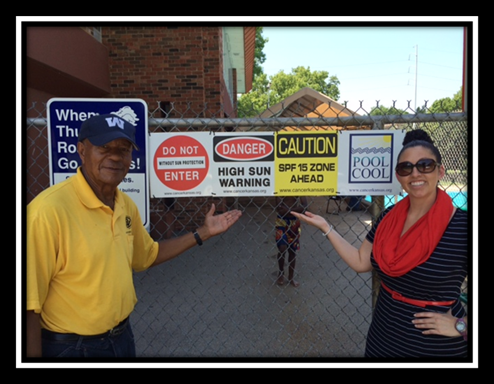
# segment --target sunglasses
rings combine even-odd
[[[432,159],[423,159],[414,164],[410,162],[402,162],[396,165],[395,170],[399,176],[409,176],[413,171],[413,169],[415,166],[420,173],[430,173],[434,171],[436,167],[441,165],[441,164]]]

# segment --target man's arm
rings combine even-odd
[[[27,353],[27,357],[42,357],[41,334],[40,315],[33,311],[29,310],[27,312],[26,323],[27,327],[26,332],[27,347],[26,351]]]
[[[241,216],[241,211],[237,210],[228,211],[219,215],[214,215],[215,211],[215,204],[212,204],[211,208],[205,217],[204,224],[197,229],[197,233],[202,241],[205,241],[212,237],[220,234],[228,230]],[[151,266],[155,266],[172,259],[198,244],[192,232],[179,237],[165,240],[159,242],[159,248],[158,255],[155,261]]]

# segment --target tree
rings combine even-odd
[[[461,111],[462,105],[462,87],[453,97],[453,99],[449,98],[445,98],[434,101],[430,108],[428,109],[428,113],[443,113]]]
[[[263,74],[263,69],[262,64],[266,61],[266,56],[263,50],[265,45],[270,39],[262,37],[263,27],[256,27],[255,53],[254,61],[253,78],[254,79],[262,74]]]
[[[340,83],[336,76],[333,76],[328,79],[329,72],[323,71],[310,71],[310,67],[307,68],[299,66],[299,67],[294,68],[290,74],[286,74],[282,71],[271,77],[269,92],[270,103],[271,105],[279,102],[305,87],[309,87],[337,101],[340,95],[338,87]]]
[[[417,107],[416,111],[412,112],[408,112],[405,110],[398,109],[393,106],[391,107],[377,106],[372,108],[369,115],[373,116],[384,115],[400,115],[414,113],[420,114],[423,113],[428,113],[430,114],[439,113],[456,112],[461,110],[462,102],[462,88],[451,98],[445,98],[434,101],[431,106],[426,103],[422,107]]]
[[[434,143],[440,147],[443,158],[443,162],[446,168],[447,175],[452,174],[451,178],[461,184],[461,175],[467,175],[464,166],[468,157],[468,130],[465,123],[441,122],[443,123],[425,123],[423,128],[429,131]],[[452,113],[461,111],[462,103],[462,87],[452,98],[445,98],[434,101],[426,113],[436,114],[443,113]],[[460,144],[465,143],[465,145]]]
[[[377,107],[372,107],[372,108],[369,114],[371,116],[392,115],[402,115],[407,114],[409,113],[403,110],[399,109],[398,109],[393,106],[388,108],[389,107],[379,106],[375,106]]]
[[[336,76],[332,76],[328,79],[329,73],[326,71],[311,71],[309,66],[308,68],[300,66],[295,68],[288,74],[283,71],[280,71],[268,79],[267,75],[264,73],[254,77],[252,90],[248,93],[241,96],[238,101],[238,106],[239,116],[244,117],[251,117],[260,114],[270,106],[279,102],[292,95],[304,87],[309,87],[337,101],[339,97],[339,91],[338,86],[340,83]]]

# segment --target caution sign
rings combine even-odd
[[[275,166],[276,194],[285,196],[294,195],[329,195],[336,194],[338,177],[338,136],[337,132],[322,133],[288,132],[281,132],[276,135],[275,157]]]
[[[203,185],[208,176],[210,165],[209,153],[210,139],[208,133],[196,133],[193,137],[190,135],[163,133],[152,134],[152,145],[154,177],[151,180],[151,193],[155,196],[195,196],[206,193],[203,189]]]

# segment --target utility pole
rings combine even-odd
[[[414,99],[415,101],[414,105],[415,113],[417,110],[417,82],[418,64],[418,45],[415,45],[415,55],[416,59],[415,64],[415,95]]]
[[[268,85],[268,99],[267,106],[269,109],[270,105],[270,94],[271,82],[269,82]]]

